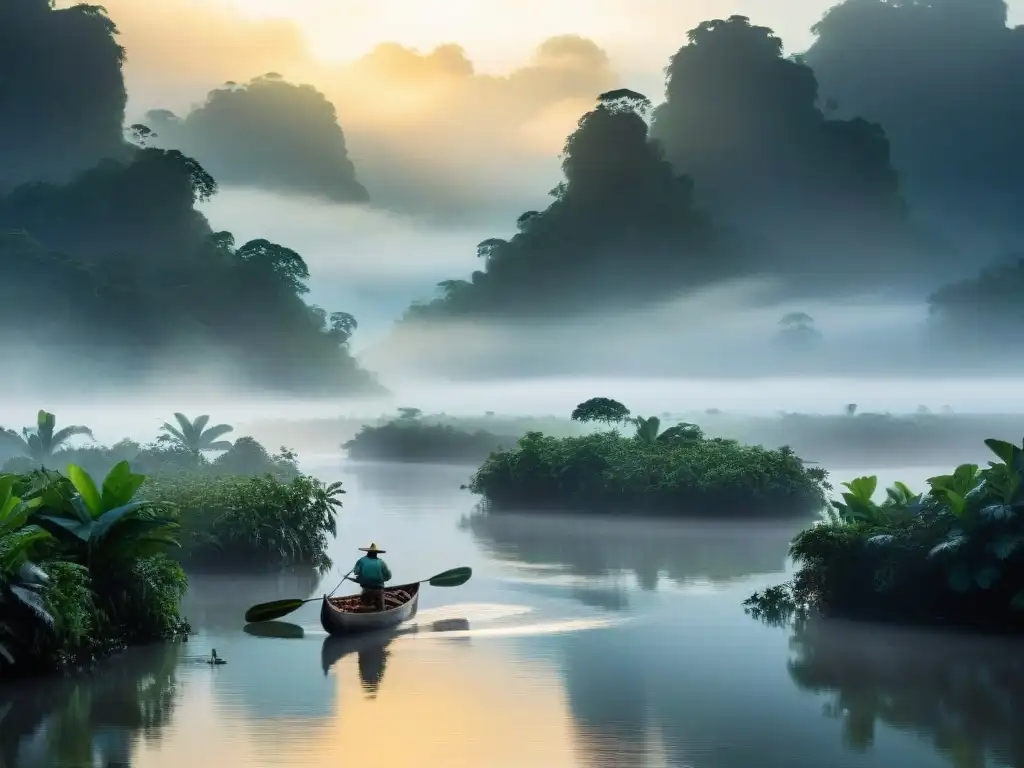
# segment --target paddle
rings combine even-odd
[[[245,622],[250,623],[263,622],[280,618],[294,611],[306,603],[322,600],[322,596],[308,599],[288,599],[273,601],[252,606],[245,612]],[[438,574],[428,579],[412,583],[419,584],[425,583],[437,587],[455,587],[460,586],[468,581],[472,575],[472,569],[468,567],[459,567]]]

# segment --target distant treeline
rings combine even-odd
[[[959,414],[950,412],[902,414],[853,412],[834,415],[788,413],[776,415],[754,416],[714,410],[692,413],[661,413],[664,427],[679,423],[697,423],[709,437],[720,437],[771,448],[787,445],[807,460],[831,466],[876,466],[880,463],[908,465],[926,465],[973,457],[963,455],[965,448],[982,444],[986,436],[995,435],[1014,440],[1024,435],[1024,414]],[[364,427],[381,427],[394,421],[394,416],[381,416],[374,419],[351,417],[311,420],[251,422],[244,429],[265,443],[293,445],[304,452],[337,453],[341,444],[350,440]],[[417,424],[452,427],[463,435],[480,431],[505,444],[534,430],[556,437],[581,435],[598,428],[554,416],[518,416],[496,413],[471,417],[443,414],[417,414]]]

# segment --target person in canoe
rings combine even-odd
[[[361,599],[364,607],[384,611],[384,586],[392,577],[390,570],[384,560],[378,556],[386,551],[378,548],[374,542],[368,548],[358,548],[366,554],[357,561],[352,572],[353,580],[362,587]]]

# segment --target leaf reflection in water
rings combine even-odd
[[[1019,641],[855,624],[841,621],[804,620],[795,622],[790,643],[795,655],[788,663],[791,677],[801,689],[832,695],[824,713],[842,720],[844,740],[849,749],[863,753],[873,747],[877,723],[916,733],[927,740],[957,768],[972,768],[989,764],[1024,765],[1024,662]]]
[[[62,679],[42,680],[0,692],[0,764],[28,768],[36,766],[115,764],[130,765],[134,741],[139,736],[146,740],[157,740],[170,721],[178,698],[176,670],[182,651],[182,644],[170,643],[131,649],[99,664],[91,674]]]

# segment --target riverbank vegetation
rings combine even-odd
[[[179,546],[179,524],[168,505],[139,500],[138,491],[145,480],[122,461],[99,484],[80,468],[71,465],[66,476],[46,469],[28,475],[0,475],[0,673],[4,676],[50,670],[93,658],[132,643],[152,641],[188,631],[178,609],[188,584],[184,573],[167,552]]]
[[[92,431],[78,425],[54,432],[56,416],[41,410],[34,428],[0,431],[0,441],[27,454],[9,459],[0,475],[0,675],[60,668],[133,644],[169,637],[188,630],[179,607],[188,583],[183,569],[236,568],[254,570],[298,565],[321,573],[332,566],[326,552],[343,492],[340,482],[329,485],[298,473],[295,454],[284,449],[273,457],[254,439],[221,440],[232,428],[225,424],[207,429],[208,416],[190,420],[176,413],[177,425],[164,424],[163,437],[145,448],[125,440],[111,448],[100,446],[77,448],[67,445],[67,434],[91,437]],[[104,474],[94,473],[68,459],[78,456],[91,459],[93,466],[113,465]],[[136,472],[125,456],[132,453],[141,464],[156,468],[150,475]],[[212,461],[203,454],[206,450],[222,452]]]
[[[364,425],[356,435],[342,446],[350,458],[358,460],[436,463],[478,463],[493,452],[516,443],[517,437],[499,435],[480,429],[471,432],[451,425],[425,421],[417,408],[402,408],[397,417],[377,426]]]
[[[861,477],[847,483],[841,500],[833,503],[826,519],[799,533],[789,550],[799,569],[791,582],[751,596],[746,603],[755,615],[771,617],[812,611],[828,616],[919,624],[956,625],[1015,631],[1024,630],[1024,447],[991,438],[984,443],[996,457],[984,470],[973,464],[961,464],[952,473],[929,478],[927,491],[918,495],[901,482],[888,489],[882,502],[874,501],[877,477]]]
[[[957,413],[943,406],[919,406],[913,413],[872,412],[850,402],[831,414],[787,412],[762,415],[739,413],[713,408],[657,414],[665,427],[687,422],[699,426],[706,436],[735,440],[746,445],[790,446],[797,455],[824,466],[871,466],[881,462],[909,466],[937,466],[959,459],[982,460],[986,452],[983,442],[987,436],[1006,430],[1024,434],[1024,414]],[[351,416],[319,419],[256,421],[246,424],[245,430],[266,444],[295,446],[305,452],[327,453],[353,438],[365,427],[381,427],[396,419],[392,415],[372,417]],[[555,437],[581,436],[602,428],[599,423],[589,424],[554,415],[514,415],[491,412],[476,414],[423,413],[416,415],[418,424],[448,426],[462,432],[485,432],[517,439],[532,431]],[[964,455],[965,445],[978,445],[978,455]]]
[[[620,411],[621,423],[632,428],[632,434],[625,435],[614,429],[576,437],[554,438],[535,431],[527,434],[513,449],[496,452],[484,462],[472,479],[469,487],[497,508],[548,508],[605,509],[686,517],[797,517],[813,515],[822,509],[829,487],[825,469],[809,467],[787,447],[771,450],[717,438],[708,439],[695,424],[679,424],[662,431],[658,417],[628,416],[629,411]],[[579,405],[573,415],[578,420],[611,423],[606,399],[596,398]]]

